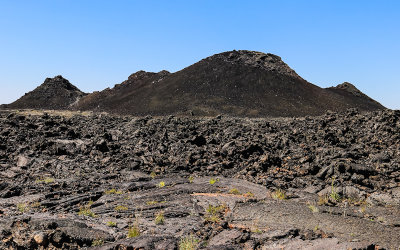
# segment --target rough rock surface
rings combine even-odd
[[[102,114],[63,116],[49,114],[33,115],[10,112],[0,112],[0,248],[80,248],[92,246],[101,249],[174,249],[191,244],[203,249],[296,249],[301,248],[322,249],[371,249],[375,247],[397,249],[400,245],[400,111],[383,111],[361,114],[353,109],[344,114],[330,112],[318,117],[261,119],[245,119],[220,116],[211,118],[175,117],[149,117],[114,116]]]
[[[59,75],[53,78],[48,78],[38,87],[31,92],[27,93],[16,101],[8,105],[4,105],[0,108],[7,109],[66,109],[71,108],[71,106],[79,101],[86,94],[81,91],[75,86],[71,84],[68,80]]]

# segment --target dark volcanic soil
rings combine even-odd
[[[384,111],[362,114],[350,109],[346,114],[328,113],[319,117],[264,119],[243,119],[217,116],[213,118],[112,116],[101,114],[68,116],[6,112],[0,114],[0,248],[55,248],[98,247],[102,249],[178,249],[192,240],[192,245],[206,249],[295,249],[304,248],[325,249],[372,248],[376,246],[395,249],[400,246],[400,111]],[[140,236],[127,238],[135,235],[136,228]]]
[[[276,55],[252,51],[241,50],[221,53],[206,58],[180,71],[173,73],[162,71],[158,73],[152,73],[141,71],[131,75],[128,80],[110,89],[90,94],[82,99],[75,107],[80,110],[88,110],[103,111],[120,114],[143,115],[153,115],[190,114],[207,116],[221,114],[244,117],[295,117],[309,115],[320,115],[329,110],[342,112],[349,108],[357,108],[362,111],[372,111],[384,109],[382,105],[363,94],[352,85],[347,83],[333,88],[324,89],[310,83],[302,78]]]

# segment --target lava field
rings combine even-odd
[[[0,117],[0,249],[73,249],[77,248],[120,249],[207,249],[289,249],[308,248],[353,249],[396,248],[400,246],[400,112],[388,110],[365,113],[352,109],[343,114],[328,112],[322,116],[295,118],[237,118],[222,116],[204,118],[171,116],[155,117],[138,117],[76,112],[1,111]]]

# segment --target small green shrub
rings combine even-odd
[[[153,205],[166,203],[166,201],[157,201],[153,200],[151,201],[147,201],[146,204],[149,205]]]
[[[47,184],[52,183],[56,180],[53,178],[47,177],[43,179],[36,179],[36,181],[34,182],[39,183],[45,183]]]
[[[150,173],[151,178],[154,179],[156,177],[156,173],[154,171]]]
[[[227,208],[226,205],[221,205],[217,206],[209,205],[207,209],[206,210],[205,220],[209,222],[214,222],[214,223],[218,222],[222,219],[223,215]]]
[[[37,202],[32,203],[30,206],[32,208],[40,208],[41,204],[41,203],[37,201]]]
[[[155,205],[159,203],[158,201],[147,201],[146,204],[149,205]]]
[[[100,238],[99,239],[93,240],[92,245],[93,247],[98,246],[102,246],[104,244],[104,240]]]
[[[117,195],[122,194],[123,194],[123,191],[115,189],[115,188],[112,189],[104,191],[106,192],[104,193],[108,195],[113,194],[119,194]]]
[[[332,191],[329,196],[330,196],[330,198],[336,202],[340,202],[341,198],[339,194],[337,192],[333,191]]]
[[[254,197],[255,196],[252,192],[248,192],[243,195],[246,197]]]
[[[308,208],[314,213],[318,213],[319,211],[318,207],[315,206],[311,204],[308,204]]]
[[[158,185],[159,188],[161,188],[165,187],[165,182],[163,181],[161,181]]]
[[[80,207],[80,212],[79,210],[78,215],[86,216],[91,217],[96,217],[96,214],[95,213],[91,211],[91,208],[90,210],[92,203],[93,205],[93,201],[89,201],[88,204]]]
[[[283,200],[287,199],[286,192],[281,189],[279,189],[275,190],[272,194],[272,198],[276,199]]]
[[[207,213],[212,214],[216,214],[221,212],[225,210],[226,209],[226,205],[221,205],[217,206],[209,205],[207,209],[206,210]]]
[[[336,188],[334,184],[335,180],[335,177],[332,177],[331,185],[331,189],[330,193],[324,195],[319,197],[318,205],[335,205],[343,201],[346,201],[350,203],[353,201],[351,199],[345,200],[347,199],[342,199],[342,197],[337,193]]]
[[[155,220],[155,224],[158,225],[163,225],[165,222],[164,212],[160,212],[156,215]]]
[[[139,227],[137,223],[135,223],[135,224],[129,227],[128,231],[127,238],[132,238],[140,236],[140,231]]]
[[[92,212],[90,208],[82,207],[81,206],[79,213],[78,211],[78,215],[88,216],[89,217],[94,217],[92,218],[96,217],[95,213],[93,211]]]
[[[238,189],[234,188],[229,190],[229,194],[231,194],[240,195],[241,193]]]
[[[332,177],[331,189],[330,198],[334,200],[336,202],[340,202],[341,198],[339,194],[336,191],[336,189],[334,185],[335,179],[335,177]]]
[[[211,185],[216,184],[214,183],[219,182],[219,178],[216,179],[212,178],[211,178],[209,182]]]
[[[329,204],[329,195],[325,195],[323,196],[319,196],[318,205],[322,206],[323,205]]]
[[[117,223],[112,221],[108,221],[107,224],[108,227],[116,227],[117,225]]]
[[[260,234],[264,232],[258,228],[254,228],[250,230],[252,231],[250,232]]]
[[[29,209],[29,208],[28,204],[24,203],[18,203],[17,206],[17,208],[19,212],[24,213],[30,210]]]
[[[250,231],[253,233],[261,234],[263,231],[259,229],[258,223],[258,219],[255,220],[254,221],[253,219],[252,224],[250,228]]]
[[[193,176],[189,176],[188,180],[189,180],[190,183],[193,183],[194,179],[194,177]]]
[[[198,239],[193,235],[190,235],[180,239],[179,246],[179,250],[195,250],[199,244],[200,240]]]
[[[120,205],[119,205],[115,207],[114,210],[119,212],[120,211],[127,211],[128,209],[128,207]]]
[[[363,201],[360,205],[360,212],[364,214],[366,211],[368,207],[368,203],[365,201]]]

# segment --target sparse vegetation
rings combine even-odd
[[[146,204],[149,205],[154,205],[159,204],[166,203],[166,201],[157,201],[151,200],[153,201],[147,201]]]
[[[39,208],[41,204],[41,203],[37,201],[37,202],[32,203],[30,206],[33,208]]]
[[[81,215],[85,216],[94,217],[92,218],[96,217],[95,213],[93,211],[92,212],[90,208],[83,206],[85,207],[81,207],[79,213],[78,211],[78,215]]]
[[[251,231],[253,233],[261,234],[263,231],[258,228],[252,228]]]
[[[330,198],[334,200],[336,202],[340,202],[341,198],[339,194],[336,191],[336,189],[334,185],[335,179],[335,177],[332,177],[331,189]]]
[[[281,189],[279,189],[275,190],[272,194],[272,198],[276,199],[283,200],[287,199],[286,192]]]
[[[216,223],[217,223],[222,219],[218,216],[220,215],[209,215],[205,217],[206,221]]]
[[[156,176],[156,173],[154,171],[150,173],[150,176],[153,180]]]
[[[244,196],[250,198],[255,196],[252,192],[248,192],[244,194]]]
[[[219,222],[222,218],[227,209],[226,205],[221,205],[217,206],[209,205],[207,209],[206,210],[205,220],[209,222],[215,222],[213,223]]]
[[[55,179],[50,177],[47,177],[43,179],[36,179],[35,183],[43,183],[47,184],[52,183],[56,180]]]
[[[122,190],[118,190],[114,188],[112,189],[104,191],[106,192],[104,193],[108,195],[113,194],[119,194],[117,195],[122,194],[123,194],[123,191]]]
[[[104,244],[104,240],[100,238],[99,239],[93,240],[92,245],[93,247],[98,246],[102,246]]]
[[[118,212],[123,211],[127,211],[128,209],[128,207],[121,205],[119,205],[115,207],[114,210]]]
[[[157,201],[147,201],[146,204],[149,205],[154,205],[160,203]]]
[[[29,208],[28,204],[24,203],[18,203],[17,206],[17,208],[19,212],[24,213],[30,210],[29,209]]]
[[[128,231],[127,238],[132,238],[137,237],[141,234],[140,233],[139,225],[137,223],[133,224],[133,225],[129,227]]]
[[[368,203],[365,201],[363,201],[360,205],[360,212],[364,214],[365,213],[368,206]]]
[[[319,211],[318,207],[316,207],[316,206],[312,204],[309,204],[307,205],[310,210],[314,213],[318,213]]]
[[[156,214],[155,220],[155,224],[158,225],[163,225],[165,222],[164,212],[158,212],[160,213]]]
[[[90,208],[83,206],[85,207],[81,207],[79,213],[78,211],[78,215],[81,215],[85,216],[94,217],[92,218],[96,217],[95,213],[93,211],[92,212]]]
[[[180,242],[179,243],[179,250],[195,250],[199,244],[200,240],[193,235],[191,233],[191,235],[181,238]]]
[[[323,205],[329,204],[329,195],[325,195],[323,196],[319,196],[318,205],[322,206]]]
[[[252,226],[251,224],[250,230],[252,233],[256,233],[259,234],[263,232],[259,227],[258,225],[259,219],[254,220],[252,222]]]
[[[189,183],[193,183],[194,179],[194,177],[193,176],[189,176],[188,181],[189,179]]]
[[[141,215],[139,214],[135,214],[135,221],[132,223],[128,223],[131,224],[128,228],[127,238],[132,238],[140,236],[141,233],[139,225],[140,225],[139,220],[139,219]]]
[[[117,223],[112,221],[108,221],[107,224],[108,227],[116,227],[117,225]]]
[[[214,183],[219,182],[219,178],[216,179],[212,178],[211,178],[209,182],[211,185],[216,184]]]
[[[217,206],[209,205],[207,209],[206,210],[207,213],[212,214],[216,214],[221,212],[225,210],[226,209],[226,205],[221,205]]]
[[[365,199],[364,198],[354,197],[342,197],[341,202],[346,202],[350,205],[355,206],[361,206],[359,207],[367,206],[367,203]]]
[[[91,217],[96,217],[96,214],[92,211],[91,210],[91,206],[93,203],[93,201],[89,201],[88,204],[80,207],[80,212],[79,210],[78,215],[86,216]]]
[[[336,188],[334,184],[335,180],[335,177],[332,177],[331,184],[331,190],[329,194],[323,195],[319,197],[318,205],[334,205],[340,202],[345,201],[349,201],[342,198],[336,190]]]
[[[165,182],[163,181],[161,181],[158,185],[159,188],[161,188],[165,187]]]
[[[241,193],[238,189],[234,188],[229,190],[229,194],[231,194],[240,195]]]

